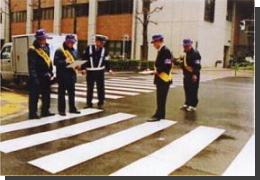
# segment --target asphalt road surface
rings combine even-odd
[[[153,77],[149,75],[145,76],[139,76],[131,74],[109,77],[106,82],[106,103],[104,112],[96,109],[83,109],[81,115],[69,115],[65,117],[56,116],[52,118],[28,121],[26,112],[17,113],[5,119],[0,127],[1,139],[0,147],[1,155],[1,175],[8,175],[232,175],[242,173],[254,175],[254,157],[253,153],[254,139],[254,81],[252,77],[231,77],[224,73],[203,74],[200,89],[200,102],[197,112],[190,113],[178,110],[183,103],[184,97],[181,74],[176,74],[169,94],[167,106],[167,119],[157,123],[146,123],[146,120],[155,112],[155,88],[152,82]],[[85,106],[86,84],[82,79],[77,85],[77,105],[80,110]],[[57,89],[54,85],[52,99],[52,110],[56,112],[57,97],[56,93]]]

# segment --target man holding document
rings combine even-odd
[[[105,44],[108,38],[106,36],[100,35],[96,35],[95,38],[95,44],[93,45],[88,46],[84,54],[84,60],[86,60],[85,64],[81,65],[81,69],[87,72],[87,107],[85,108],[92,108],[93,106],[92,102],[95,82],[97,86],[98,98],[99,99],[98,106],[99,109],[103,109],[104,102],[105,98],[105,71],[106,69],[110,71],[111,72],[109,64],[109,55],[107,49],[105,48]]]
[[[58,90],[58,110],[60,115],[62,116],[66,116],[66,107],[65,94],[66,90],[68,92],[69,100],[69,112],[75,114],[80,114],[75,105],[75,84],[77,80],[77,75],[76,71],[78,66],[77,63],[76,59],[78,58],[77,52],[73,47],[77,41],[74,35],[67,35],[64,43],[62,47],[56,51],[54,58],[54,63],[57,68],[57,78],[59,87]]]

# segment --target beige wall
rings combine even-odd
[[[215,19],[214,23],[211,23],[204,21],[204,14],[205,0],[160,0],[153,4],[153,7],[162,6],[165,8],[162,11],[152,16],[152,20],[158,23],[158,25],[150,24],[149,27],[149,35],[150,41],[153,34],[160,33],[164,35],[165,39],[165,44],[172,50],[175,57],[178,57],[182,52],[182,40],[185,38],[189,38],[193,39],[195,45],[196,40],[198,43],[198,48],[202,55],[202,62],[203,66],[214,66],[217,59],[218,60],[223,60],[224,54],[224,46],[229,44],[230,39],[231,41],[231,23],[226,22],[226,16],[227,0],[216,0],[215,13]],[[140,47],[142,43],[142,29],[140,23],[138,24],[137,39],[137,58],[140,59]],[[149,51],[149,60],[155,60],[157,52],[150,44]],[[138,6],[141,8],[141,5]]]

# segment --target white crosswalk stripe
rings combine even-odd
[[[128,96],[137,96],[141,94],[139,93],[149,93],[153,92],[157,89],[156,88],[154,84],[154,76],[152,75],[147,75],[143,76],[139,76],[119,77],[112,77],[105,80],[105,87],[106,99],[111,99],[113,100],[120,99],[124,98]],[[82,83],[77,83],[76,86],[76,101],[82,103],[86,103],[86,99],[87,91],[86,82]],[[173,79],[173,83],[170,88],[174,88],[176,87],[183,86],[183,75],[181,74],[175,74]],[[202,76],[201,78],[201,82],[204,82],[224,77],[225,76],[217,75],[216,76],[206,77]],[[97,97],[98,97],[96,87],[94,90],[94,98],[93,103],[95,104],[98,102]],[[56,85],[53,88],[53,92],[56,92],[51,97],[57,99],[57,90],[58,86]]]
[[[40,120],[29,120],[16,123],[14,123],[6,125],[1,125],[0,128],[0,133],[6,133],[25,129],[32,128],[49,124],[54,123],[61,121],[68,120],[75,118],[82,117],[88,115],[97,113],[102,111],[103,110],[93,109],[87,109],[81,111],[81,114],[69,114],[66,116],[54,115],[56,116],[43,118]]]
[[[235,159],[227,169],[224,173],[223,176],[255,176],[255,135],[253,135],[245,146]]]
[[[106,153],[120,148],[137,141],[146,137],[150,135],[165,129],[175,124],[176,122],[165,120],[155,123],[145,123],[128,129],[120,132],[100,139],[89,143],[80,145],[66,150],[49,155],[43,157],[35,160],[30,161],[29,164],[33,165],[51,173],[57,173],[66,169],[84,162],[99,156]]]
[[[81,97],[77,97],[76,95],[75,100],[77,102],[86,103],[86,98]],[[51,94],[51,98],[54,99],[58,99],[58,95],[56,94]],[[98,100],[97,99],[93,99],[92,103],[95,104],[99,103],[98,102]],[[65,97],[68,102],[68,97],[66,94],[66,97]]]
[[[131,92],[120,91],[114,90],[106,90],[106,93],[111,94],[123,95],[128,96],[135,96],[139,95],[139,93]],[[81,91],[85,92],[86,95],[86,87],[76,87],[75,90],[77,91]],[[57,89],[58,88],[57,86],[53,86],[53,89]],[[94,92],[97,92],[96,88],[95,90],[94,88]]]
[[[120,96],[108,94],[106,96],[107,99],[120,99],[124,97],[122,96]],[[86,92],[77,91],[76,90],[75,95],[83,97],[86,97]],[[52,92],[56,93],[59,91],[57,89],[53,89]],[[96,92],[95,94],[94,92],[93,97],[97,98],[98,96]]]
[[[30,164],[53,174],[61,172],[71,167],[86,163],[93,158],[101,156],[109,152],[117,150],[138,141],[144,141],[144,138],[162,130],[166,129],[178,123],[176,121],[163,120],[162,121],[153,123],[146,123],[127,128],[117,133],[103,137],[97,140],[79,145],[41,157],[40,155],[35,159],[28,162]],[[113,176],[143,175],[154,176],[166,176],[183,166],[195,156],[216,140],[220,136],[225,132],[225,130],[211,127],[200,126],[182,136],[178,139],[151,154],[136,161],[111,174]],[[36,146],[47,143],[51,143],[65,138],[69,138],[74,136],[103,127],[105,127],[135,118],[135,115],[124,113],[119,113],[102,117],[63,127],[59,127],[55,129],[30,135],[25,135],[21,137],[0,142],[0,151],[6,153],[16,152],[22,150],[27,151],[27,149]],[[88,110],[83,110],[81,115],[70,115],[67,117],[59,118],[59,116],[51,117],[37,121],[23,121],[23,122],[0,126],[1,133],[5,133],[20,130],[24,130],[32,127],[36,128],[46,124],[50,124],[69,119],[83,117],[103,111],[95,109],[86,109]]]
[[[177,169],[181,167],[220,136],[224,133],[224,130],[220,129],[205,127],[202,126],[197,128],[189,133],[183,136],[172,143],[155,152],[144,158],[139,160],[120,170],[112,174],[112,176],[166,176],[173,172]]]
[[[54,152],[49,152],[45,157],[39,153],[35,160],[30,160],[27,163],[53,174],[63,171],[71,167],[86,163],[93,158],[101,156],[109,152],[117,150],[138,141],[146,141],[144,138],[177,124],[175,121],[163,120],[163,121],[152,123],[146,123],[127,128],[121,131],[90,142],[84,142],[84,143],[62,151]],[[204,150],[220,136],[225,132],[225,130],[211,127],[199,126],[160,149],[126,166],[111,174],[112,176],[117,175],[161,175],[168,175],[181,167],[191,160],[199,153]],[[0,142],[0,151],[6,153],[18,153],[15,151],[22,151],[34,150],[32,147],[47,143],[52,143],[67,138],[78,138],[73,136],[85,133],[93,130],[93,134],[97,128],[102,128],[129,120],[137,116],[124,113],[118,113],[116,114],[108,115],[79,123],[75,123],[66,126],[43,132],[35,133],[31,135],[23,135],[17,138],[7,140]],[[106,81],[106,96],[115,98],[118,97],[124,98],[127,96],[136,96],[142,93],[149,93],[154,92],[156,88],[153,84],[153,76],[137,77],[115,77]],[[16,131],[24,131],[30,128],[39,128],[44,125],[51,124],[76,118],[82,118],[102,112],[102,110],[94,109],[81,110],[82,114],[69,114],[65,117],[57,115],[52,117],[44,118],[37,120],[28,120],[16,123],[4,125],[0,125],[0,133],[8,133]],[[86,83],[78,83],[76,86],[76,101],[86,103]],[[172,87],[183,85],[183,75],[176,75]],[[208,78],[202,77],[202,82],[220,78],[222,76],[213,76]],[[224,175],[230,173],[234,164],[229,169]],[[57,99],[57,94],[52,94],[52,98]],[[53,90],[57,91],[57,86],[54,86]],[[94,103],[99,102],[95,98]]]
[[[134,92],[145,93],[149,93],[153,92],[153,90],[137,89],[134,88],[116,87],[106,85],[105,87],[106,91],[107,89],[110,90],[117,90],[127,92]],[[86,84],[76,84],[76,87],[82,87],[86,89]]]
[[[119,113],[113,115],[93,120],[87,121],[73,125],[58,129],[27,136],[22,137],[6,141],[0,142],[0,151],[6,153],[8,153],[34,146],[53,141],[60,139],[65,138],[71,137],[85,132],[99,128],[113,124],[127,120],[128,120],[135,117],[135,115],[132,115],[123,113]]]

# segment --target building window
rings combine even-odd
[[[76,16],[79,17],[88,16],[89,14],[89,4],[87,3],[83,4],[77,4],[76,7]]]
[[[69,5],[70,6],[63,6],[62,11],[62,18],[70,18],[74,17],[74,10],[73,6]]]
[[[50,20],[54,18],[54,8],[44,8],[40,9],[34,9],[33,12],[33,20],[39,20],[37,19],[46,20]]]
[[[231,21],[232,21],[233,15],[233,9],[234,1],[232,0],[228,0],[227,3],[227,13],[226,20]]]
[[[122,58],[123,50],[123,42],[121,41],[108,41],[106,45],[107,48],[109,52],[110,57],[113,59],[120,59]],[[126,58],[130,59],[131,55],[131,41],[127,41],[125,45],[125,50]]]
[[[105,15],[122,14],[131,14],[133,11],[133,0],[105,0],[103,1],[99,1],[98,4],[98,15]]]
[[[214,22],[215,14],[215,0],[205,0],[205,13],[204,17],[205,21],[212,22],[212,23]]]
[[[76,14],[76,17],[79,17],[88,16],[89,12],[89,4],[87,3],[82,4],[70,5],[63,6],[62,11],[62,18],[74,18]],[[75,10],[76,8],[76,12]]]
[[[54,8],[46,8],[42,10],[42,19],[45,20],[53,19],[54,17]]]
[[[20,22],[26,22],[27,12],[25,11],[19,11],[17,12],[12,12],[11,15],[11,22],[15,23]]]

